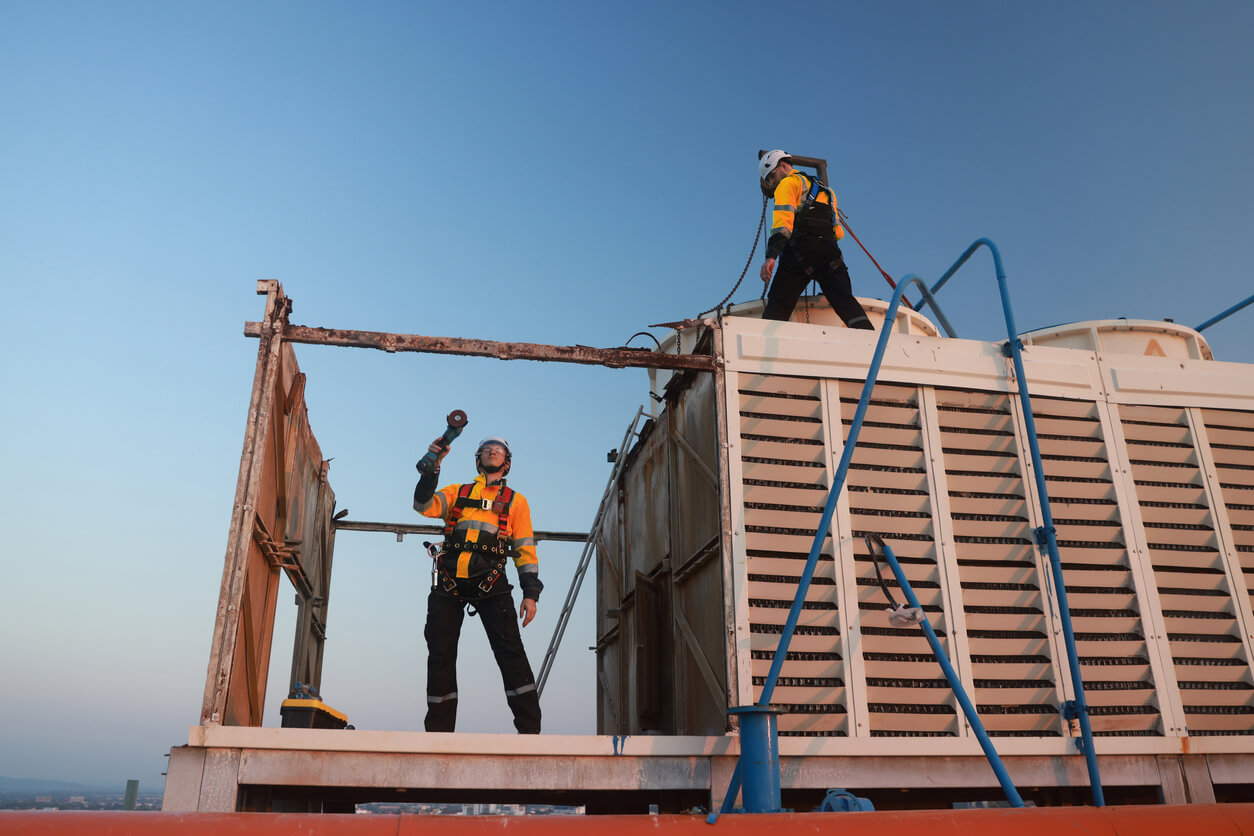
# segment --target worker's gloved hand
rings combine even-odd
[[[537,604],[535,600],[528,598],[524,598],[521,603],[520,607],[519,616],[522,620],[522,626],[525,627],[534,619],[537,609]]]
[[[428,452],[437,455],[436,467],[438,469],[443,460],[450,450],[450,446],[444,442],[442,436],[431,443],[428,448]]]
[[[771,258],[766,259],[760,271],[760,275],[761,279],[765,284],[769,284],[775,269],[776,259]]]

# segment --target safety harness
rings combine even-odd
[[[444,591],[455,597],[461,598],[454,574],[448,571],[445,561],[450,558],[454,560],[464,551],[476,552],[488,557],[496,557],[495,563],[478,584],[479,589],[485,596],[504,573],[507,560],[513,552],[508,535],[509,512],[515,493],[509,486],[502,486],[495,499],[471,498],[476,482],[461,485],[446,522],[444,532],[444,543],[440,555],[436,559],[439,582]],[[455,529],[465,509],[471,507],[495,513],[498,518],[498,532],[495,538],[479,541],[454,540]]]
[[[793,230],[817,237],[830,238],[834,236],[835,216],[833,208],[834,196],[829,188],[815,177],[811,178],[797,171],[797,174],[810,182],[810,189],[796,211]],[[817,202],[818,194],[827,192],[828,202],[824,204]]]

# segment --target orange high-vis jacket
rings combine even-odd
[[[495,512],[472,506],[464,508],[452,535],[455,541],[477,542],[481,539],[500,538],[508,540],[517,553],[513,560],[519,575],[528,574],[538,575],[538,558],[529,505],[525,497],[516,490],[510,505],[505,532],[498,532],[499,517]],[[423,516],[446,520],[456,501],[461,484],[447,485],[435,492],[425,506],[416,508]],[[505,480],[490,486],[486,485],[484,476],[480,474],[476,477],[469,499],[494,500]],[[472,552],[463,550],[458,557],[455,574],[456,578],[468,578]]]
[[[792,235],[796,213],[801,207],[811,187],[812,179],[799,171],[794,170],[777,185],[774,195],[774,205],[770,237],[781,236],[784,244]],[[834,194],[828,189],[821,188],[814,202],[820,204],[831,204],[834,216],[837,208]],[[843,226],[837,220],[833,227],[837,241],[842,239],[844,235]]]

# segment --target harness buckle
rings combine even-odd
[[[481,510],[488,511],[492,510],[493,506],[493,500],[485,499],[478,499],[478,505]]]

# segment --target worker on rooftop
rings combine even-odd
[[[444,540],[436,559],[435,579],[429,595],[425,636],[428,648],[426,731],[454,732],[458,698],[456,667],[459,638],[466,608],[480,617],[502,676],[506,696],[518,733],[539,734],[542,719],[535,679],[521,639],[518,618],[524,628],[534,619],[543,585],[538,576],[538,560],[528,501],[505,484],[512,462],[512,452],[504,438],[485,438],[474,453],[478,475],[472,483],[449,485],[436,492],[439,467],[450,446],[440,437],[427,448],[437,456],[435,467],[423,471],[414,493],[414,509],[425,516],[445,520]],[[506,561],[512,556],[524,597],[515,617],[511,589],[505,574]]]
[[[772,150],[760,156],[759,167],[764,193],[773,194],[774,204],[772,227],[760,276],[769,289],[762,318],[788,321],[807,282],[815,280],[836,313],[849,328],[874,330],[864,310],[852,293],[850,276],[838,243],[845,233],[836,216],[836,199],[827,185],[793,168],[788,153],[782,150]],[[777,258],[780,269],[775,273]]]

